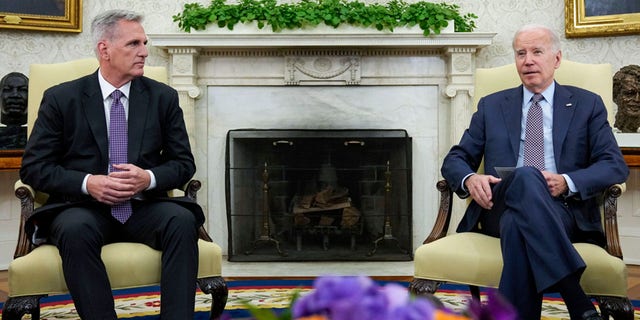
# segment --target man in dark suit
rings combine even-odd
[[[458,227],[457,232],[475,231],[500,238],[504,265],[498,290],[517,308],[521,319],[539,319],[543,292],[552,290],[560,292],[573,319],[601,319],[593,305],[580,286],[579,281],[586,265],[574,248],[571,242],[590,242],[605,246],[597,197],[608,186],[626,181],[629,171],[607,121],[607,113],[602,100],[598,95],[576,87],[562,85],[554,81],[554,72],[560,65],[562,56],[558,36],[546,26],[528,25],[516,32],[513,42],[516,67],[522,82],[521,86],[492,94],[482,98],[468,128],[464,133],[459,144],[453,147],[445,158],[441,170],[444,177],[460,197],[473,199]],[[499,178],[495,167],[517,167],[509,176]],[[538,134],[527,133],[534,126],[527,123],[527,118],[540,118]],[[476,173],[484,159],[484,174]],[[537,109],[538,115],[528,113]]]
[[[148,52],[146,47],[147,39],[138,14],[122,10],[114,10],[99,14],[92,23],[92,31],[99,68],[95,73],[48,89],[44,94],[35,124],[24,154],[20,176],[24,182],[50,195],[46,205],[36,210],[26,227],[35,242],[45,239],[58,247],[62,260],[65,279],[81,319],[116,319],[113,297],[104,265],[100,257],[101,246],[116,241],[140,242],[162,251],[161,319],[193,319],[195,290],[198,263],[197,230],[205,219],[201,207],[185,198],[168,198],[166,191],[183,186],[196,171],[176,91],[168,86],[144,77],[143,68]],[[115,208],[126,208],[124,214]]]

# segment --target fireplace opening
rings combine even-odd
[[[403,129],[385,130],[288,130],[238,129],[227,132],[226,159],[226,193],[228,230],[229,234],[228,251],[230,261],[400,261],[412,259],[411,186],[411,139]]]

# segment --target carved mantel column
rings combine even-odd
[[[468,126],[474,109],[472,105],[472,98],[474,94],[474,79],[476,52],[476,47],[446,47],[443,52],[447,58],[447,77],[448,83],[446,87],[446,95],[451,99],[449,140],[450,139],[452,145],[458,143],[464,131]],[[466,207],[466,201],[456,198],[453,204],[453,211],[452,221],[458,221],[461,219]]]
[[[201,90],[197,84],[198,75],[197,74],[197,58],[200,51],[196,48],[190,48],[169,48],[170,60],[169,81],[171,86],[177,90],[179,95],[180,104],[183,110],[187,132],[193,149],[196,149],[197,138],[195,140],[195,100],[201,96]]]
[[[447,76],[448,83],[446,87],[446,94],[451,100],[450,135],[451,143],[454,144],[458,142],[462,134],[469,124],[474,107],[471,105],[474,92],[474,79],[476,47],[447,47],[444,52],[447,58],[447,65],[448,69]]]

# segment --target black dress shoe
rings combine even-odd
[[[599,313],[595,310],[588,310],[582,315],[581,319],[584,320],[602,320],[602,318]]]

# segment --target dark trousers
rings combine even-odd
[[[100,255],[102,246],[116,241],[139,242],[162,251],[161,298],[161,319],[193,319],[198,260],[197,233],[196,220],[191,212],[178,204],[167,202],[134,202],[132,216],[125,224],[121,224],[111,216],[109,207],[97,204],[83,207],[75,207],[64,210],[55,217],[51,225],[50,236],[52,243],[58,247],[66,283],[81,319],[116,319],[113,297],[105,267]]]
[[[500,238],[503,260],[503,267],[499,290],[514,306],[518,311],[521,319],[540,319],[542,294],[552,288],[557,282],[571,274],[581,274],[585,267],[585,263],[572,245],[572,240],[576,227],[575,220],[564,199],[551,197],[545,179],[537,169],[530,167],[518,168],[508,177],[493,187],[493,197],[494,207],[481,218],[482,233]]]

